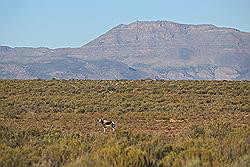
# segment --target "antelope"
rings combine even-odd
[[[115,123],[112,121],[106,120],[102,118],[97,120],[99,121],[97,122],[101,123],[104,129],[104,133],[105,132],[107,127],[111,127],[114,132],[115,128]]]

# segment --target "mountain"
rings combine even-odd
[[[48,79],[52,78],[65,79],[73,78],[78,79],[143,79],[147,78],[156,79],[183,79],[222,80],[226,79],[233,80],[250,80],[250,33],[231,28],[222,28],[207,24],[197,25],[180,24],[167,21],[137,21],[127,25],[122,24],[113,28],[106,33],[79,48],[62,48],[58,49],[40,48],[12,48],[5,46],[0,46],[0,78],[5,79],[9,78],[12,79],[32,79],[37,78]]]

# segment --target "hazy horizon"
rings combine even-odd
[[[205,1],[193,0],[187,1],[179,0],[175,1],[165,0],[155,0],[157,1],[142,0],[134,1],[130,0],[119,2],[112,0],[102,1],[100,2],[96,0],[86,2],[78,0],[71,1],[63,0],[57,0],[51,1],[47,0],[39,1],[26,0],[22,1],[14,0],[2,0],[0,8],[0,20],[3,23],[0,28],[0,45],[14,47],[47,47],[51,48],[74,47],[79,47],[83,45],[114,27],[120,24],[128,24],[137,20],[144,21],[155,21],[159,20],[166,21],[171,21],[184,24],[212,24],[219,27],[237,28],[241,31],[250,32],[250,25],[249,21],[250,15],[248,8],[250,4],[249,0],[223,0],[219,1],[213,0]]]

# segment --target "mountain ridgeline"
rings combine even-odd
[[[56,49],[42,48],[31,48],[23,47],[13,48],[6,46],[0,46],[0,79],[49,79],[53,78],[62,79],[110,80],[123,79],[127,79],[131,80],[142,79],[185,80],[250,80],[250,32],[242,32],[236,29],[228,28],[220,28],[209,24],[197,25],[180,24],[167,21],[138,21],[127,25],[122,24],[113,28],[106,33],[79,48],[62,48]]]

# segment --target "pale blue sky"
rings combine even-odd
[[[81,46],[91,40],[104,33],[116,25],[133,22],[137,20],[164,20],[173,21],[181,23],[189,23],[193,24],[208,23],[214,24],[218,26],[231,27],[250,32],[250,0],[0,0],[0,45],[6,45],[14,47],[19,46],[28,46],[37,47],[41,46],[53,48],[62,47],[76,47]]]

